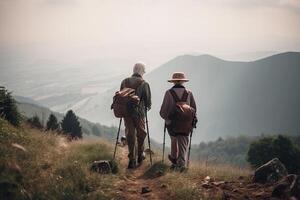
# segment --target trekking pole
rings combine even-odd
[[[162,163],[164,163],[164,159],[165,147],[165,141],[166,127],[166,122],[164,125],[164,131],[163,144],[163,150]]]
[[[190,140],[188,153],[188,157],[187,168],[189,167],[190,159],[191,145],[193,130],[192,128],[190,135]]]
[[[121,129],[122,118],[120,118],[119,126],[118,130],[117,137],[114,150],[113,159],[114,161],[115,159],[116,152],[117,148],[117,144],[119,139],[120,127]]]
[[[148,144],[150,152],[150,163],[152,167],[152,154],[150,140],[149,129],[148,124],[147,109],[145,106],[145,110],[146,124],[147,130],[148,140]]]

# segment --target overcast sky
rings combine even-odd
[[[164,0],[39,0],[0,0],[0,53],[8,51],[13,53],[17,52],[27,57],[34,59],[44,58],[76,61],[103,58],[113,58],[133,60],[141,60],[152,66],[156,66],[180,54],[193,53],[206,53],[219,56],[224,55],[232,55],[246,52],[277,51],[300,51],[300,0]]]

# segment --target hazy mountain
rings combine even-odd
[[[199,122],[193,141],[197,143],[202,140],[208,140],[215,139],[220,136],[233,135],[258,135],[262,133],[280,133],[299,134],[300,107],[298,103],[300,99],[300,95],[298,75],[300,71],[300,53],[290,52],[276,55],[252,62],[237,62],[227,61],[208,55],[195,56],[187,55],[179,56],[173,59],[145,75],[145,79],[150,82],[153,98],[153,105],[149,115],[150,136],[158,141],[162,141],[163,135],[163,122],[158,114],[164,93],[172,85],[166,81],[174,71],[184,71],[191,82],[186,84],[187,88],[192,90],[197,101]],[[113,96],[123,78],[130,76],[131,70],[116,72],[112,69],[108,74],[94,64],[84,68],[59,68],[60,72],[55,75],[54,71],[39,73],[33,70],[42,70],[37,67],[28,68],[25,74],[28,79],[24,79],[24,75],[19,74],[21,69],[16,69],[8,76],[1,75],[1,82],[10,83],[28,96],[36,96],[35,101],[55,111],[64,112],[69,109],[73,109],[77,115],[90,121],[108,125],[118,125],[118,119],[114,118],[113,114],[110,108]],[[15,73],[18,77],[15,81],[6,77],[14,77]],[[29,85],[21,83],[30,80]],[[111,69],[114,65],[108,65]],[[47,74],[48,79],[44,80]]]
[[[236,61],[244,61],[246,62],[253,61],[264,58],[274,55],[279,53],[280,52],[272,51],[257,51],[253,52],[244,52],[236,54],[222,55],[217,57],[224,58],[225,60]]]
[[[64,115],[64,114],[56,112],[54,112],[51,110],[45,107],[39,105],[33,104],[33,99],[30,104],[29,102],[29,98],[19,97],[15,98],[18,102],[17,106],[19,110],[25,117],[29,118],[34,116],[37,115],[40,119],[42,123],[45,126],[50,114],[54,114],[57,118],[59,122],[63,119]],[[84,138],[93,136],[94,137],[103,137],[109,140],[113,141],[116,137],[117,131],[116,127],[110,127],[97,123],[93,123],[87,120],[80,117],[79,116],[79,121],[82,127],[82,129],[84,134]],[[123,130],[121,134],[122,136],[123,134]]]
[[[55,111],[61,112],[65,112],[70,109],[76,110],[83,107],[92,97],[104,93],[117,85],[123,74],[127,74],[131,69],[133,63],[127,60],[113,59],[97,59],[85,61],[81,61],[77,63],[67,62],[58,60],[40,59],[33,61],[16,56],[8,57],[0,53],[0,66],[0,84],[12,91],[14,95],[25,96],[36,101],[37,103],[50,108]],[[84,115],[84,111],[81,113]]]
[[[158,114],[164,93],[164,91],[171,87],[171,84],[166,81],[174,71],[184,71],[191,82],[186,84],[187,88],[192,90],[197,101],[199,122],[198,127],[194,136],[194,141],[214,139],[220,136],[231,135],[257,135],[263,133],[279,133],[300,134],[300,126],[299,122],[300,118],[300,89],[299,91],[300,81],[299,77],[300,71],[300,53],[294,52],[288,52],[252,62],[231,62],[219,59],[210,55],[194,56],[186,55],[177,57],[148,74],[146,78],[149,82],[151,86],[153,97],[153,108],[150,114],[151,127],[153,135],[158,139],[162,140],[163,128],[163,124]]]

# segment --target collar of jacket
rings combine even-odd
[[[137,77],[141,78],[143,77],[139,74],[135,73],[131,76],[133,77]]]
[[[185,88],[183,85],[177,84],[172,87],[173,88]]]

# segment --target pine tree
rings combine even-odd
[[[50,114],[46,125],[46,130],[59,130],[59,126],[56,116],[52,114]]]
[[[36,115],[34,115],[34,116],[28,119],[27,121],[32,127],[40,129],[43,129],[43,126],[38,116]]]
[[[17,126],[19,125],[21,120],[21,116],[17,108],[16,102],[14,98],[12,97],[11,92],[8,92],[5,88],[5,87],[0,86],[0,117],[2,117],[8,121],[15,126]]]
[[[63,132],[70,135],[71,138],[74,139],[82,138],[82,129],[78,120],[78,118],[72,110],[69,110],[64,118],[61,123],[61,127]]]

